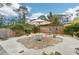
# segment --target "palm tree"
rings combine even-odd
[[[54,15],[50,12],[47,16],[49,21],[53,23],[50,24],[53,26],[57,26],[61,25],[60,20],[60,19],[59,15]]]
[[[48,20],[45,15],[42,15],[37,18],[37,19]]]
[[[61,25],[60,18],[58,15],[53,15],[51,11],[47,16],[49,21],[51,22],[51,24],[55,29],[55,34],[58,30],[58,28],[57,27]]]

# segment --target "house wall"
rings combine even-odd
[[[56,27],[57,26],[41,26],[40,28],[40,32],[50,34],[54,33],[55,35],[55,33],[60,34],[64,34],[64,27],[60,26]]]

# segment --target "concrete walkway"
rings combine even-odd
[[[8,55],[8,53],[4,50],[2,46],[0,44],[0,55]]]
[[[45,51],[49,53],[52,52],[57,51],[64,55],[76,55],[75,50],[75,48],[79,48],[79,40],[76,39],[72,37],[68,36],[58,36],[62,38],[63,38],[63,42],[60,43],[54,46],[50,46],[46,48],[34,50],[35,49],[30,49],[23,47],[25,46],[20,43],[16,41],[20,38],[25,38],[23,37],[27,38],[27,36],[20,36],[22,37],[11,38],[7,40],[0,43],[0,44],[7,53],[8,51],[8,54],[13,55],[37,55],[42,54],[43,51]],[[18,53],[22,51],[23,51],[25,52],[22,53]]]

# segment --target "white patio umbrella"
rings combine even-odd
[[[51,22],[39,19],[35,20],[33,20],[33,21],[29,23],[32,24],[33,24],[37,26],[44,25],[52,23]]]
[[[51,23],[51,22],[39,19],[35,20],[34,20],[29,24],[35,24],[33,25],[39,26],[39,32],[40,30],[40,25],[46,25]]]

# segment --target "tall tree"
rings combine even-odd
[[[20,21],[23,23],[26,23],[27,19],[26,21],[26,17],[28,16],[28,8],[27,8],[24,6],[20,6],[20,8],[18,9]]]
[[[52,26],[53,26],[54,29],[50,29],[53,30],[55,31],[56,34],[58,30],[57,26],[58,27],[60,24],[61,26],[60,20],[58,19],[60,19],[58,15],[53,15],[51,11],[47,16],[49,21],[50,21]]]
[[[4,16],[2,15],[0,15],[0,27],[3,27],[4,25]]]
[[[50,12],[47,17],[48,17],[49,22],[50,21],[53,26],[56,26],[60,25],[60,19],[58,15],[53,15],[52,12]]]

